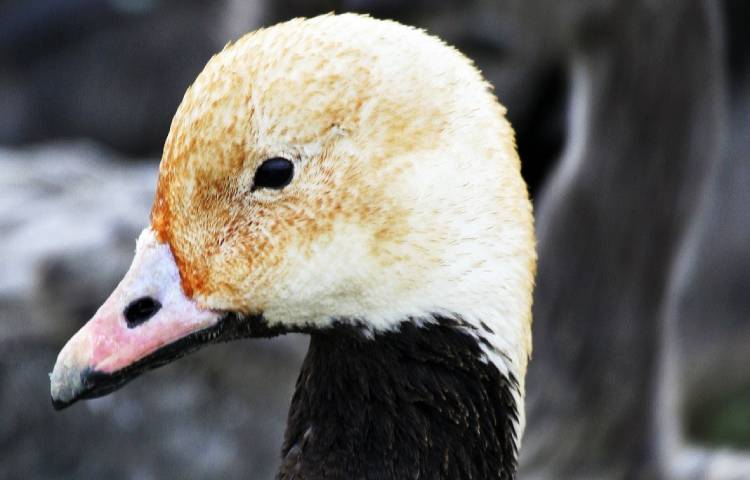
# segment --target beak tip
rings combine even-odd
[[[70,401],[64,401],[51,397],[51,402],[54,409],[54,410],[59,411],[64,409],[68,407],[73,404],[76,400]]]
[[[79,400],[95,398],[111,393],[129,381],[132,377],[110,374],[95,370],[89,367],[79,368],[56,367],[51,377],[50,395],[52,407],[58,411],[67,408]]]
[[[83,376],[79,369],[65,365],[64,363],[58,362],[50,375],[50,395],[53,408],[59,411],[73,404],[80,396],[84,389]]]

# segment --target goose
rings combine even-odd
[[[80,400],[109,394],[142,373],[172,361],[205,345],[237,339],[296,333],[309,334],[309,345],[291,402],[278,479],[514,479],[524,424],[524,379],[531,348],[531,308],[536,260],[532,208],[522,176],[512,129],[502,107],[475,66],[457,50],[419,29],[356,14],[326,15],[308,19],[295,19],[245,35],[212,57],[183,97],[166,138],[149,225],[138,237],[133,263],[110,297],[62,349],[50,376],[52,404],[58,410]]]

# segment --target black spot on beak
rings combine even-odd
[[[150,297],[142,297],[130,303],[124,310],[124,314],[128,328],[135,328],[148,320],[159,311],[162,305],[156,300]]]

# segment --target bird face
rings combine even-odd
[[[522,381],[530,346],[529,321],[535,258],[531,210],[514,145],[513,134],[501,108],[474,67],[458,52],[417,30],[356,15],[328,16],[307,20],[296,20],[248,35],[212,58],[185,96],[175,116],[164,149],[150,226],[141,234],[131,270],[95,316],[62,350],[52,375],[52,396],[61,407],[81,397],[105,394],[139,373],[216,339],[332,327],[337,322],[351,322],[371,332],[397,328],[402,321],[421,321],[436,313],[460,317],[469,324],[491,324],[486,333],[507,359],[500,361]]]

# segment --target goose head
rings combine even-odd
[[[56,407],[110,392],[139,374],[206,344],[237,338],[350,327],[376,343],[381,332],[398,332],[405,324],[426,326],[436,318],[451,319],[481,344],[482,360],[518,381],[518,436],[523,427],[523,380],[530,351],[530,315],[535,258],[532,212],[514,144],[514,134],[490,88],[469,60],[436,38],[397,23],[348,14],[294,20],[246,35],[213,57],[183,97],[165,143],[150,224],[139,237],[132,265],[120,284],[91,319],[62,349],[51,376],[51,394]]]

